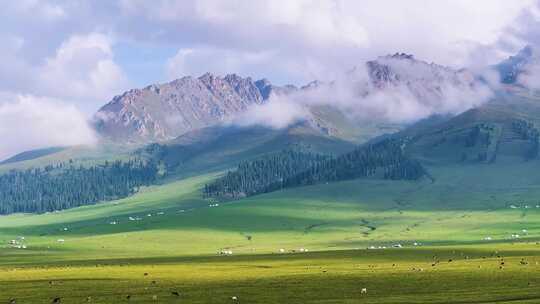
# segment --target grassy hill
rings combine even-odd
[[[183,303],[231,303],[231,297],[236,296],[248,303],[267,303],[285,301],[289,303],[350,303],[361,301],[368,303],[461,303],[465,302],[532,303],[539,298],[540,274],[536,265],[540,235],[540,208],[536,208],[540,191],[540,175],[531,164],[538,165],[538,160],[515,166],[465,165],[433,166],[429,168],[436,182],[358,180],[297,188],[253,197],[211,207],[215,203],[201,199],[200,187],[215,175],[204,175],[149,188],[127,199],[41,215],[13,215],[0,217],[0,283],[7,288],[0,289],[0,301],[16,296],[20,303],[48,303],[59,295],[67,303],[85,301],[89,295],[92,302],[109,303],[124,301],[129,294],[135,303],[155,302],[154,295],[162,302],[175,304],[178,299],[170,291],[180,291]],[[11,248],[6,242],[24,237],[25,249]],[[233,251],[232,256],[221,256],[217,253],[224,249]],[[505,265],[502,270],[498,256],[504,257]],[[368,288],[368,295],[361,294],[361,288]],[[512,238],[511,234],[520,234],[520,239]],[[390,248],[398,243],[405,248]],[[388,248],[369,250],[370,246]],[[509,174],[500,176],[500,169]]]

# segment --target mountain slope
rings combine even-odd
[[[244,111],[250,106],[263,104],[274,91],[275,87],[263,80],[255,82],[248,78],[242,78],[233,74],[221,78],[208,73],[198,78],[184,77],[165,84],[149,86],[143,89],[134,89],[114,98],[96,113],[94,124],[99,133],[105,137],[111,139],[124,141],[143,142],[169,140],[189,131],[217,124],[223,122]]]
[[[138,151],[141,155],[163,161],[167,166],[170,174],[176,173],[181,176],[227,169],[234,167],[241,161],[253,159],[266,154],[287,149],[295,149],[326,154],[340,154],[353,149],[355,144],[325,134],[305,122],[296,124],[284,129],[275,129],[258,126],[247,127],[227,126],[215,126],[189,132],[173,140],[157,144],[149,145]]]
[[[394,136],[411,138],[406,149],[408,153],[428,163],[434,164],[479,163],[490,163],[495,166],[501,162],[518,163],[538,158],[539,130],[540,121],[538,117],[540,110],[540,103],[534,99],[515,99],[511,100],[499,99],[498,100],[465,112],[452,118],[433,125],[419,126],[413,127],[398,133]]]
[[[0,165],[8,164],[13,163],[31,160],[42,157],[59,152],[65,149],[64,147],[52,147],[48,148],[45,148],[33,150],[26,151],[19,153],[0,162]]]

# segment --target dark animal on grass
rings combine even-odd
[[[57,304],[57,303],[61,303],[61,298],[59,297],[57,297],[53,299],[52,303]]]
[[[13,298],[9,300],[9,304],[16,304],[16,299]]]
[[[130,300],[131,299],[131,295],[127,295],[126,298],[128,300]]]
[[[181,294],[177,291],[172,291],[171,294],[177,297],[181,296],[179,295]]]

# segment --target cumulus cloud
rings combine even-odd
[[[136,40],[179,45],[179,52],[170,61],[166,71],[170,74],[170,62],[181,61],[178,71],[193,72],[205,68],[211,72],[221,73],[225,65],[250,75],[271,75],[281,83],[290,82],[302,83],[314,79],[333,80],[339,72],[363,61],[392,52],[401,51],[412,53],[427,60],[457,67],[469,62],[469,54],[479,45],[490,44],[497,40],[501,31],[524,8],[529,8],[533,0],[510,2],[502,0],[456,1],[394,1],[390,0],[370,1],[287,1],[217,1],[177,2],[164,0],[151,2],[141,1],[121,1],[122,21],[129,25],[130,32],[123,32]],[[257,61],[248,60],[231,63],[229,58],[247,58],[255,53]],[[490,54],[489,61],[500,59],[501,53]]]
[[[9,91],[69,100],[88,112],[92,112],[116,94],[129,87],[127,78],[121,68],[114,60],[111,40],[106,34],[92,32],[84,35],[74,35],[67,38],[58,46],[54,53],[37,62],[33,62],[22,55],[28,41],[23,38],[8,34],[4,35],[5,47],[0,50],[1,59],[0,64],[0,90]]]
[[[127,88],[127,81],[120,67],[114,62],[110,39],[106,35],[98,33],[92,33],[82,36],[77,35],[71,37],[61,44],[54,56],[46,59],[44,65],[37,68],[37,85],[49,96],[77,99],[93,99],[100,103],[110,99],[113,93],[117,93],[122,89]]]
[[[7,93],[0,93],[1,100],[0,105],[0,137],[2,141],[0,148],[0,160],[22,151],[39,148],[54,146],[85,145],[96,143],[97,139],[92,129],[88,124],[85,116],[73,105],[53,99],[26,95],[15,95]]]

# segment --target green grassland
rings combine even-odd
[[[537,169],[538,161],[504,163],[502,159],[496,166],[480,164],[440,165],[427,168],[436,180],[405,181],[357,180],[291,189],[218,204],[201,198],[200,188],[217,174],[208,174],[150,187],[127,199],[41,215],[18,214],[0,217],[0,303],[16,298],[18,303],[50,303],[54,297],[62,297],[62,303],[119,303],[126,302],[143,303],[232,303],[235,295],[243,303],[540,303],[540,244],[540,207],[540,176]],[[7,242],[23,236],[26,249],[11,248]],[[223,249],[233,251],[231,256],[221,256],[217,253]],[[511,238],[511,234],[521,234],[519,239]],[[398,243],[404,248],[390,248]],[[362,288],[367,288],[367,294],[360,293]]]

